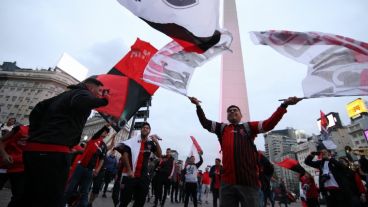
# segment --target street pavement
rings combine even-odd
[[[100,196],[97,198],[93,204],[93,207],[114,207],[111,197],[111,193],[109,191],[107,194],[107,198],[104,198]],[[9,201],[10,201],[11,193],[10,189],[5,188],[1,190],[0,191],[0,207],[6,207]],[[178,204],[176,203],[171,203],[169,197],[166,201],[165,207],[175,207],[184,206],[183,202]],[[207,204],[203,203],[197,206],[202,207],[212,207],[212,195],[209,195],[209,199],[208,197],[209,203]],[[302,205],[299,203],[291,203],[293,204],[287,206],[295,207],[299,207]],[[145,206],[149,207],[153,206],[153,202],[147,202]],[[189,206],[193,206],[192,202],[191,204],[190,202]],[[280,205],[276,204],[275,206],[277,207]]]

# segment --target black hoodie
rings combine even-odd
[[[33,113],[39,113],[33,116],[38,118],[36,119],[30,119],[30,129],[28,142],[59,145],[72,147],[78,144],[81,138],[81,133],[90,114],[92,109],[107,105],[108,103],[107,99],[103,98],[97,98],[89,91],[84,83],[78,84],[67,87],[71,90],[62,93],[52,98],[48,99],[42,102],[48,102],[45,107],[36,112],[31,111],[31,117]],[[38,123],[31,123],[36,122]]]

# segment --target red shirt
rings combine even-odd
[[[88,167],[86,168],[92,169],[96,167],[101,159],[102,158],[105,156],[106,152],[106,148],[104,142],[103,144],[103,139],[104,138],[100,137],[96,139],[91,139],[87,144],[80,163],[83,167]]]
[[[258,153],[254,141],[257,134],[269,131],[273,129],[281,119],[286,112],[286,108],[280,107],[267,119],[263,121],[253,121],[246,124],[238,123],[240,124],[228,124],[216,122],[207,119],[201,107],[197,105],[197,115],[202,126],[209,131],[216,134],[220,143],[223,155],[223,167],[224,171],[221,179],[224,183],[233,185],[233,184],[245,186],[258,187],[260,186],[259,180],[258,157]],[[245,125],[249,127],[248,131]]]
[[[11,156],[13,160],[13,164],[9,166],[4,166],[2,167],[6,168],[8,173],[24,172],[23,157],[23,150],[26,143],[26,140],[28,136],[28,131],[29,127],[21,125],[21,126],[14,127],[10,133],[14,133],[4,141],[5,149],[6,152]]]
[[[203,184],[208,185],[210,184],[210,179],[209,172],[205,172],[203,173],[202,182]]]
[[[219,189],[221,185],[221,171],[220,173],[221,168],[218,166],[216,166],[215,169],[215,176],[214,187],[215,189]]]

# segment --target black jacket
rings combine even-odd
[[[328,166],[330,171],[334,177],[340,189],[344,190],[346,193],[350,194],[351,192],[349,188],[349,181],[347,177],[346,176],[346,170],[345,166],[333,158],[332,157],[329,161]],[[312,155],[308,155],[305,160],[305,164],[309,166],[320,170],[321,174],[320,172],[319,181],[320,191],[323,192],[325,191],[323,183],[321,181],[322,171],[324,164],[326,160],[321,160],[313,161],[314,156]]]
[[[211,167],[210,170],[209,175],[211,179],[211,183],[210,188],[212,192],[214,189],[215,182],[216,176],[215,169],[216,171],[216,165],[215,165]],[[221,178],[221,174],[222,176],[224,169],[223,171],[223,167],[224,166],[220,165],[220,180]],[[220,181],[221,183],[221,180]]]
[[[30,119],[30,129],[28,142],[47,144],[61,145],[71,147],[77,145],[81,138],[81,133],[90,114],[92,109],[107,105],[108,103],[107,99],[101,98],[97,98],[89,91],[84,83],[72,86],[70,90],[62,93],[48,100],[48,104],[42,110],[38,111],[36,115],[37,119]],[[38,123],[31,123],[36,122]]]

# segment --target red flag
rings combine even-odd
[[[327,130],[328,126],[328,119],[327,119],[325,114],[321,111],[320,110],[320,114],[321,118],[320,117],[321,123],[321,131],[323,131]]]
[[[158,88],[157,86],[147,83],[143,81],[143,72],[150,59],[157,51],[157,49],[147,42],[137,39],[135,43],[131,46],[131,50],[109,71],[107,75],[98,75],[96,79],[100,80],[109,91],[110,97],[109,103],[107,106],[97,109],[103,116],[106,119],[111,123],[115,130],[120,130],[139,109],[147,103]]]
[[[126,100],[127,96],[127,92],[129,83],[129,78],[128,78],[124,76],[105,74],[107,75],[100,75],[96,77],[96,78],[104,84],[104,88],[109,91],[109,102],[107,106],[101,107],[96,109],[98,112],[110,115],[119,119],[125,107]]]
[[[115,69],[122,74],[132,79],[140,85],[151,95],[158,89],[158,86],[148,83],[143,81],[143,73],[148,63],[152,57],[157,51],[157,49],[147,42],[140,40],[138,37],[136,41],[131,47],[131,49],[124,57],[124,58],[119,61],[109,73],[116,73]]]
[[[198,152],[198,153],[202,154],[203,152],[202,148],[200,146],[197,141],[194,137],[195,136],[190,136],[191,139],[194,145]]]
[[[293,171],[299,173],[304,173],[305,171],[305,169],[300,165],[298,161],[293,159],[287,158],[286,158],[282,161],[277,163],[277,161],[275,164],[281,167],[292,170]]]

